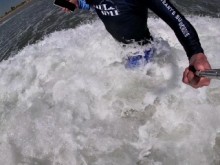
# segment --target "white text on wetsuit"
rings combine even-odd
[[[191,34],[188,32],[188,30],[185,25],[184,26],[183,20],[179,14],[177,14],[177,12],[165,1],[167,0],[161,0],[161,1],[163,4],[168,10],[168,11],[172,12],[171,13],[179,23],[178,25],[179,25],[180,30],[181,30],[183,35],[185,36],[183,37],[187,37]]]
[[[100,5],[94,5],[95,8],[100,10],[102,14],[102,15],[109,16],[118,16],[119,14],[118,10],[116,8],[109,6],[111,7],[107,7],[107,4],[102,4]]]

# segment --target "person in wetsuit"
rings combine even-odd
[[[187,56],[189,60],[189,66],[185,70],[183,74],[183,82],[195,88],[199,88],[210,84],[210,80],[206,78],[200,78],[195,75],[193,70],[201,70],[212,69],[203,50],[200,43],[199,38],[195,29],[177,9],[171,4],[169,0],[68,0],[73,3],[79,8],[79,2],[88,4],[94,7],[99,17],[104,24],[108,32],[118,41],[123,43],[128,44],[135,41],[139,43],[144,44],[148,43],[153,40],[151,35],[147,26],[148,10],[149,9],[155,13],[171,27],[175,33],[178,39],[184,48],[186,52]]]

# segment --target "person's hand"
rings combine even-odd
[[[202,53],[198,53],[198,54],[193,55],[190,60],[190,64],[189,67],[186,68],[183,74],[183,78],[182,81],[186,84],[192,86],[194,88],[200,88],[204,86],[208,86],[210,83],[210,79],[206,78],[201,78],[195,75],[195,72],[191,69],[189,69],[195,67],[195,70],[202,71],[206,70],[211,69],[211,67],[208,61],[206,56]]]
[[[76,7],[78,8],[79,7],[78,0],[68,0],[69,2],[75,4]],[[72,12],[67,8],[63,8],[63,11],[68,13]]]

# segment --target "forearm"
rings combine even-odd
[[[192,25],[186,19],[169,1],[170,0],[149,0],[148,3],[149,8],[154,12],[170,26],[174,31],[178,39],[184,48],[189,59],[195,54],[199,53],[203,53],[203,50],[200,43],[198,35],[196,31]]]

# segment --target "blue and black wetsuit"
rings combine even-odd
[[[152,40],[148,27],[147,28],[148,9],[152,10],[156,14],[166,22],[174,31],[178,39],[183,46],[186,52],[189,59],[190,59],[192,55],[203,52],[197,33],[193,27],[177,9],[167,0],[86,0],[89,4],[94,6],[98,15],[103,22],[108,32],[117,40],[124,43],[129,43],[135,41],[140,42],[144,44]]]

